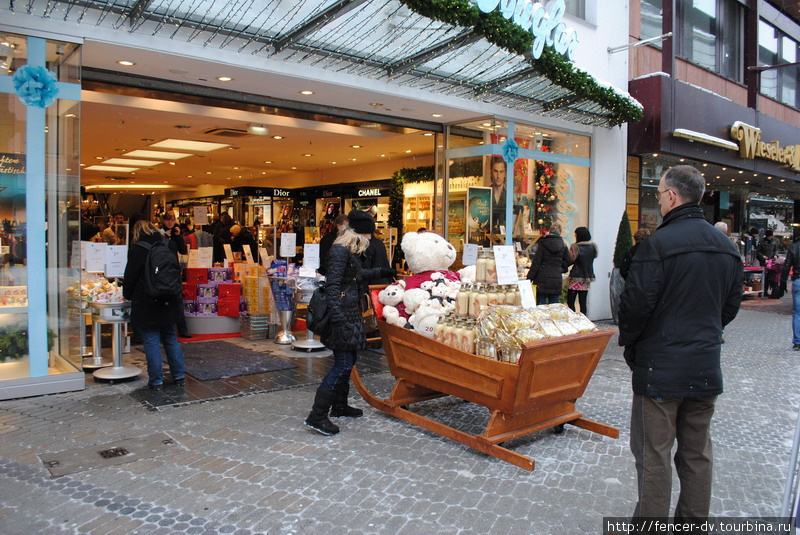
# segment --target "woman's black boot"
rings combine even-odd
[[[348,382],[344,387],[337,389],[335,401],[332,405],[330,412],[330,417],[358,417],[363,416],[363,410],[349,406],[347,402],[349,394],[350,386]]]
[[[320,388],[317,389],[312,409],[307,419],[304,421],[305,425],[324,435],[329,436],[339,433],[339,427],[332,423],[328,418],[328,413],[331,406],[336,398],[336,393]]]

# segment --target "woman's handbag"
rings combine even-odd
[[[378,329],[377,318],[370,296],[367,294],[363,296],[365,304],[362,308],[362,316],[364,331],[364,333],[368,333]]]
[[[320,283],[313,293],[308,305],[306,322],[307,328],[316,334],[322,336],[327,336],[330,332],[331,328],[330,313],[327,297],[325,293],[325,283]]]

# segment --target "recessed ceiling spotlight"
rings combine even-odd
[[[652,155],[653,157],[657,157],[659,156],[658,153],[653,153]]]
[[[292,170],[296,170],[298,168],[294,166],[291,167]]]
[[[732,177],[731,182],[735,182],[735,178],[733,178]]]
[[[413,151],[409,149],[407,149],[403,151],[406,153],[410,153]]]
[[[266,161],[263,163],[267,164],[271,164],[274,162],[270,161]]]
[[[304,153],[303,156],[306,157],[310,157],[313,155],[309,153]]]
[[[384,104],[377,102],[370,102],[369,105],[375,107],[380,107],[384,105]]]
[[[383,158],[383,157],[387,156],[384,154],[380,154],[379,156]]]
[[[723,170],[721,171],[725,171],[728,169],[725,167],[720,168]]]
[[[771,180],[773,177],[772,176],[768,176],[767,179]]]
[[[333,162],[329,162],[334,165],[338,163],[335,161],[331,161]]]
[[[493,126],[492,123],[482,123],[482,126],[487,127],[491,127]]]
[[[234,80],[232,77],[228,76],[220,76],[216,78],[218,81],[225,82],[233,81]]]
[[[128,60],[117,60],[116,63],[123,66],[134,66],[136,63],[132,61]]]
[[[685,162],[685,159],[681,158],[680,160],[679,158],[679,162]]]
[[[432,117],[437,118],[443,117],[443,114],[435,113],[434,114],[433,112]]]
[[[745,171],[741,170],[740,169],[739,174],[743,174],[743,172]]]
[[[303,90],[299,91],[299,94],[306,95],[313,95],[314,93],[314,91],[306,90]]]
[[[73,113],[69,113],[65,115],[65,118],[75,118],[76,116],[77,115]]]
[[[743,183],[748,184],[750,183],[750,181],[746,181]]]
[[[758,176],[758,174],[757,173],[753,173],[753,176]]]
[[[261,174],[264,175],[267,173],[263,171],[262,170]]]
[[[350,161],[355,161],[358,159],[354,158],[350,158]]]
[[[780,182],[785,182],[785,179],[781,179]]]
[[[274,139],[277,140],[285,139],[284,138],[283,136],[275,135],[271,137]]]
[[[209,175],[213,173],[211,171],[207,171],[206,174]]]
[[[703,167],[707,167],[709,165],[707,163],[703,163]]]
[[[431,132],[426,132],[421,135],[425,136],[431,136],[435,135]]]
[[[361,148],[361,145],[351,145],[352,148]]]

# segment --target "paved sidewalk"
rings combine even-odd
[[[366,411],[362,419],[339,419],[341,434],[326,438],[303,427],[316,384],[149,411],[129,394],[141,384],[94,385],[82,392],[0,402],[0,535],[94,534],[288,534],[311,535],[356,534],[417,535],[457,534],[524,535],[528,534],[567,535],[600,533],[602,516],[629,516],[636,498],[634,462],[628,448],[630,396],[629,373],[614,337],[578,407],[589,418],[621,428],[618,441],[569,426],[562,436],[544,432],[507,443],[507,447],[534,457],[537,470],[527,472],[376,411],[359,398],[353,403]],[[746,306],[725,333],[723,356],[726,391],[719,399],[713,427],[715,464],[712,516],[770,516],[780,508],[799,397],[800,353],[791,350],[790,317],[772,307]],[[100,468],[52,479],[37,455],[101,444],[164,432],[178,443],[177,452],[110,467]],[[428,403],[424,410],[464,428],[479,428],[488,418],[484,408],[447,398]],[[393,382],[389,373],[378,372],[364,378],[370,388],[385,395]],[[775,305],[786,307],[786,297]]]

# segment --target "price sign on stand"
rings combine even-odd
[[[80,241],[80,247],[81,263],[80,268],[86,271],[87,257],[88,245],[92,243],[88,241]]]
[[[304,267],[315,270],[320,267],[320,244],[304,244]]]
[[[476,264],[478,252],[478,244],[468,244],[464,244],[462,256],[462,262],[465,266],[474,265]]]
[[[105,272],[106,257],[106,250],[108,246],[106,243],[100,243],[88,242],[86,248],[86,272],[103,273]]]
[[[533,309],[536,305],[536,293],[530,280],[524,279],[516,282],[520,292],[521,306],[526,309]]]
[[[195,226],[200,225],[208,225],[208,214],[206,206],[194,206],[193,209],[193,218]]]
[[[107,278],[118,277],[123,277],[127,261],[127,257],[128,247],[124,245],[119,246],[107,246],[106,251],[105,275]]]
[[[260,260],[261,265],[265,267],[269,267],[271,260],[267,252],[267,249],[263,247],[258,248]]]
[[[493,250],[495,259],[498,284],[513,284],[517,283],[518,279],[515,254],[513,246],[494,246]]]
[[[203,247],[201,248],[189,250],[189,254],[188,267],[193,268],[213,268],[213,247]]]
[[[243,249],[246,260],[249,263],[255,263],[252,252],[251,246],[246,244],[244,246],[243,244]]]
[[[230,244],[223,244],[224,251],[226,260],[230,263],[235,261],[231,246]]]
[[[290,258],[296,256],[296,233],[282,233],[281,236],[280,247],[280,251],[279,253],[281,257]]]

